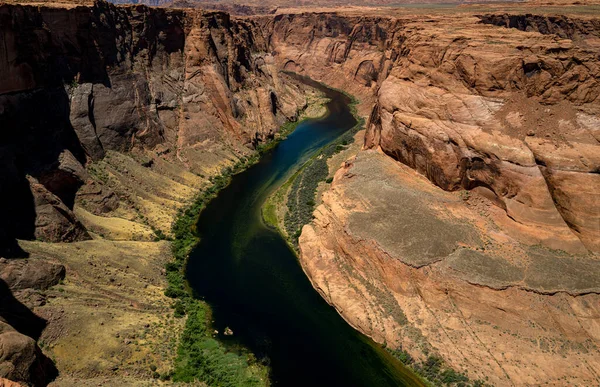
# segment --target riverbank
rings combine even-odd
[[[357,123],[349,109],[350,97],[318,85],[332,100],[328,104],[329,114],[322,119],[308,121],[299,126],[290,137],[262,157],[260,162],[237,176],[204,209],[197,223],[197,231],[203,237],[191,254],[186,267],[187,278],[191,287],[210,304],[213,310],[213,325],[219,332],[233,331],[233,337],[219,336],[229,344],[243,345],[270,364],[272,382],[288,386],[323,385],[392,386],[420,384],[411,373],[379,347],[348,325],[319,295],[311,285],[298,263],[297,257],[279,234],[265,226],[261,213],[262,204],[272,192],[318,152],[354,127]]]
[[[330,87],[319,82],[323,86],[347,96],[350,100],[349,107],[350,111],[357,123],[350,129],[338,138],[318,151],[290,177],[268,197],[261,209],[262,218],[266,225],[278,231],[298,255],[298,240],[302,227],[312,219],[312,214],[319,202],[319,191],[322,191],[323,184],[330,184],[337,169],[327,166],[335,154],[348,154],[348,151],[356,141],[356,134],[364,129],[365,119],[358,114],[357,106],[360,102],[356,97],[342,90]]]
[[[330,144],[322,148],[305,163],[284,183],[269,196],[262,208],[261,214],[265,224],[274,229],[283,237],[298,256],[298,260],[302,265],[298,241],[304,226],[310,224],[314,218],[313,214],[316,208],[323,203],[322,195],[329,190],[335,174],[348,160],[356,156],[361,149],[364,138],[364,119],[358,116],[356,108],[358,102],[354,97],[344,93],[353,99],[350,105],[352,113],[357,121],[356,125]],[[434,353],[428,354],[425,359],[415,359],[406,351],[399,347],[388,346],[384,343],[381,347],[395,359],[413,371],[420,378],[422,383],[430,386],[439,385],[452,386],[456,385],[475,386],[483,386],[488,385],[482,380],[471,380],[466,375],[455,370],[442,360],[440,356]],[[319,289],[317,284],[313,283],[314,289]],[[347,285],[352,286],[350,280]],[[359,332],[361,328],[355,327]],[[310,275],[306,273],[310,280]]]
[[[176,317],[187,316],[185,327],[181,335],[174,370],[164,378],[171,378],[175,381],[190,382],[194,380],[202,380],[212,384],[239,385],[268,385],[268,367],[256,361],[252,353],[238,347],[238,354],[232,353],[219,341],[214,338],[217,331],[211,328],[212,314],[210,307],[207,303],[194,297],[193,292],[188,288],[185,277],[185,264],[192,249],[199,241],[195,225],[200,214],[208,202],[216,197],[219,192],[229,184],[233,176],[245,170],[259,161],[261,156],[286,138],[299,124],[308,119],[316,119],[326,114],[326,98],[318,95],[309,97],[307,106],[296,121],[287,123],[282,126],[273,140],[259,146],[253,154],[246,158],[241,159],[235,164],[222,170],[221,174],[211,178],[212,185],[200,193],[190,206],[180,212],[173,225],[172,232],[173,236],[172,249],[174,259],[166,265],[168,285],[164,295],[175,300],[172,306]]]
[[[88,163],[82,174],[87,184],[79,190],[73,211],[90,234],[91,240],[68,243],[50,243],[39,241],[19,241],[20,247],[28,254],[30,262],[47,261],[64,265],[67,277],[58,285],[41,291],[18,292],[21,302],[47,323],[38,341],[45,355],[51,359],[59,371],[59,377],[52,383],[53,387],[80,385],[163,385],[174,376],[174,367],[187,319],[181,316],[181,305],[164,293],[169,287],[166,265],[173,260],[173,243],[172,225],[179,213],[193,202],[197,195],[219,184],[221,171],[231,171],[238,159],[250,166],[252,155],[258,160],[258,154],[238,144],[209,143],[193,150],[173,146],[167,143],[152,149],[133,149],[127,152],[107,150],[104,158]],[[286,117],[291,117],[317,114],[325,103],[318,92],[292,80],[289,84],[297,95],[298,109],[291,111],[288,100],[280,99],[290,109]],[[210,310],[196,308],[193,312],[206,314],[200,321],[210,321]],[[293,129],[293,124],[285,124],[283,130],[287,133]],[[275,133],[276,126],[271,137],[280,138],[286,133]],[[252,372],[260,377],[262,370]]]

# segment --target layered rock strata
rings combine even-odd
[[[401,347],[418,359],[435,352],[458,370],[499,385],[535,385],[541,381],[558,384],[563,380],[582,385],[598,383],[598,293],[600,233],[598,110],[597,20],[525,16],[386,18],[344,18],[323,14],[281,16],[280,24],[274,23],[277,60],[282,66],[311,75],[363,97],[363,113],[371,106],[365,141],[365,149],[338,171],[311,225],[305,227],[300,239],[301,263],[314,286],[353,326],[388,346]]]
[[[0,344],[4,349],[0,364],[0,376],[30,384],[44,384],[35,377],[51,373],[52,363],[40,363],[37,341],[53,359],[62,376],[54,384],[68,386],[100,378],[116,385],[133,384],[170,371],[183,321],[172,319],[171,300],[163,295],[165,285],[164,266],[170,258],[169,242],[163,241],[179,211],[223,169],[250,155],[257,146],[275,137],[282,123],[296,119],[315,93],[285,75],[279,74],[269,49],[268,38],[253,21],[233,19],[226,13],[125,7],[99,2],[90,7],[72,7],[0,5],[0,148],[0,200],[9,204],[0,222],[0,256],[13,259],[0,272],[7,285],[6,294],[34,312],[43,329],[21,332],[14,321],[3,322]],[[20,288],[39,277],[31,265],[21,267],[19,257],[36,256],[36,267],[44,267],[46,261],[59,262],[68,274],[63,283],[44,290],[44,301]],[[39,371],[39,363],[51,371]]]

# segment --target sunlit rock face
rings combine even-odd
[[[540,380],[557,382],[563,378],[585,384],[596,380],[599,331],[597,322],[600,233],[598,110],[597,25],[596,21],[534,17],[434,17],[418,19],[342,18],[334,14],[280,16],[273,26],[278,63],[289,70],[303,72],[362,97],[361,113],[369,116],[363,151],[339,170],[309,226],[304,228],[300,241],[302,264],[313,285],[353,326],[385,344],[403,348],[416,357],[437,352],[451,365],[477,379],[487,376],[497,385],[534,384]],[[558,368],[566,355],[574,364],[590,364],[584,373]]]

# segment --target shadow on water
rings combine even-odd
[[[385,386],[420,385],[415,376],[380,347],[348,325],[320,296],[312,287],[293,253],[281,236],[264,225],[260,213],[262,205],[267,196],[316,151],[355,125],[356,121],[349,109],[350,98],[307,79],[306,81],[326,94],[331,100],[328,104],[329,114],[324,118],[302,122],[291,135],[263,157],[260,162],[233,178],[232,182],[202,212],[196,227],[202,240],[191,254],[187,268],[187,278],[194,291],[209,302],[213,309],[214,327],[221,333],[228,326],[234,331],[234,338],[221,336],[222,340],[249,347],[256,355],[268,361],[271,367],[271,377],[273,385],[290,386]]]

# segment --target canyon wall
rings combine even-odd
[[[307,14],[303,15],[278,15],[273,20],[273,35],[271,39],[278,63],[285,69],[305,73],[361,97],[363,113],[374,104],[365,141],[366,148],[379,147],[390,156],[418,171],[444,190],[481,188],[518,223],[547,230],[553,228],[547,243],[558,234],[560,247],[577,252],[598,251],[598,203],[590,197],[592,190],[578,187],[598,187],[598,173],[596,118],[600,91],[597,48],[586,44],[577,45],[557,37],[573,35],[578,25],[581,36],[595,37],[599,30],[594,19],[562,24],[567,18],[548,18],[545,23],[532,16],[531,24],[549,26],[549,31],[566,31],[543,41],[532,38],[529,45],[506,36],[501,30],[479,26],[477,18],[469,19],[468,28],[455,20],[436,21],[426,28],[419,28],[407,20],[384,18],[339,17],[334,14]],[[496,18],[489,15],[481,18],[485,23]],[[445,34],[461,27],[466,31]]]
[[[1,60],[2,127],[8,128],[3,139],[3,178],[12,183],[4,186],[22,187],[3,193],[14,205],[1,230],[5,238],[37,238],[50,241],[89,239],[71,212],[77,191],[86,181],[83,164],[100,160],[110,151],[125,153],[137,149],[161,149],[161,153],[171,152],[172,161],[187,164],[194,173],[210,168],[210,161],[201,160],[198,152],[214,146],[232,159],[272,137],[280,124],[294,117],[305,102],[295,86],[279,80],[263,37],[254,33],[252,23],[229,19],[228,14],[155,10],[144,8],[117,8],[106,3],[98,3],[92,8],[78,7],[71,10],[2,6],[3,42]],[[32,222],[34,200],[38,209],[36,220]]]
[[[599,109],[597,20],[519,15],[386,17],[342,17],[336,14],[277,15],[272,22],[275,58],[281,67],[308,75],[361,97],[360,113],[369,116],[363,151],[343,165],[300,238],[301,262],[313,285],[353,326],[382,343],[404,350],[418,360],[436,353],[457,370],[498,385],[534,385],[541,380],[556,384],[564,378],[575,384],[598,382],[598,288],[600,238]]]
[[[233,19],[226,13],[122,7],[100,2],[91,7],[72,7],[0,5],[0,200],[6,205],[0,224],[0,256],[10,259],[0,269],[2,298],[21,308],[0,308],[1,345],[12,350],[0,355],[0,376],[38,385],[55,376],[52,362],[46,362],[34,340],[38,341],[55,360],[64,386],[78,383],[77,378],[118,377],[117,384],[133,382],[122,377],[150,379],[155,370],[166,374],[172,366],[176,340],[183,323],[174,321],[168,329],[162,322],[172,318],[171,301],[163,295],[165,284],[164,265],[170,258],[169,243],[163,240],[179,210],[188,203],[222,170],[251,155],[257,146],[275,137],[282,123],[297,119],[314,93],[305,86],[278,72],[266,39],[254,21]],[[44,267],[48,261],[62,268],[64,280],[52,281],[50,290],[43,274],[24,292],[9,277],[15,262],[28,263],[29,267]],[[11,318],[16,311],[24,315],[22,323]],[[144,343],[133,342],[135,337],[145,336]],[[33,333],[26,328],[33,323],[38,329]]]

